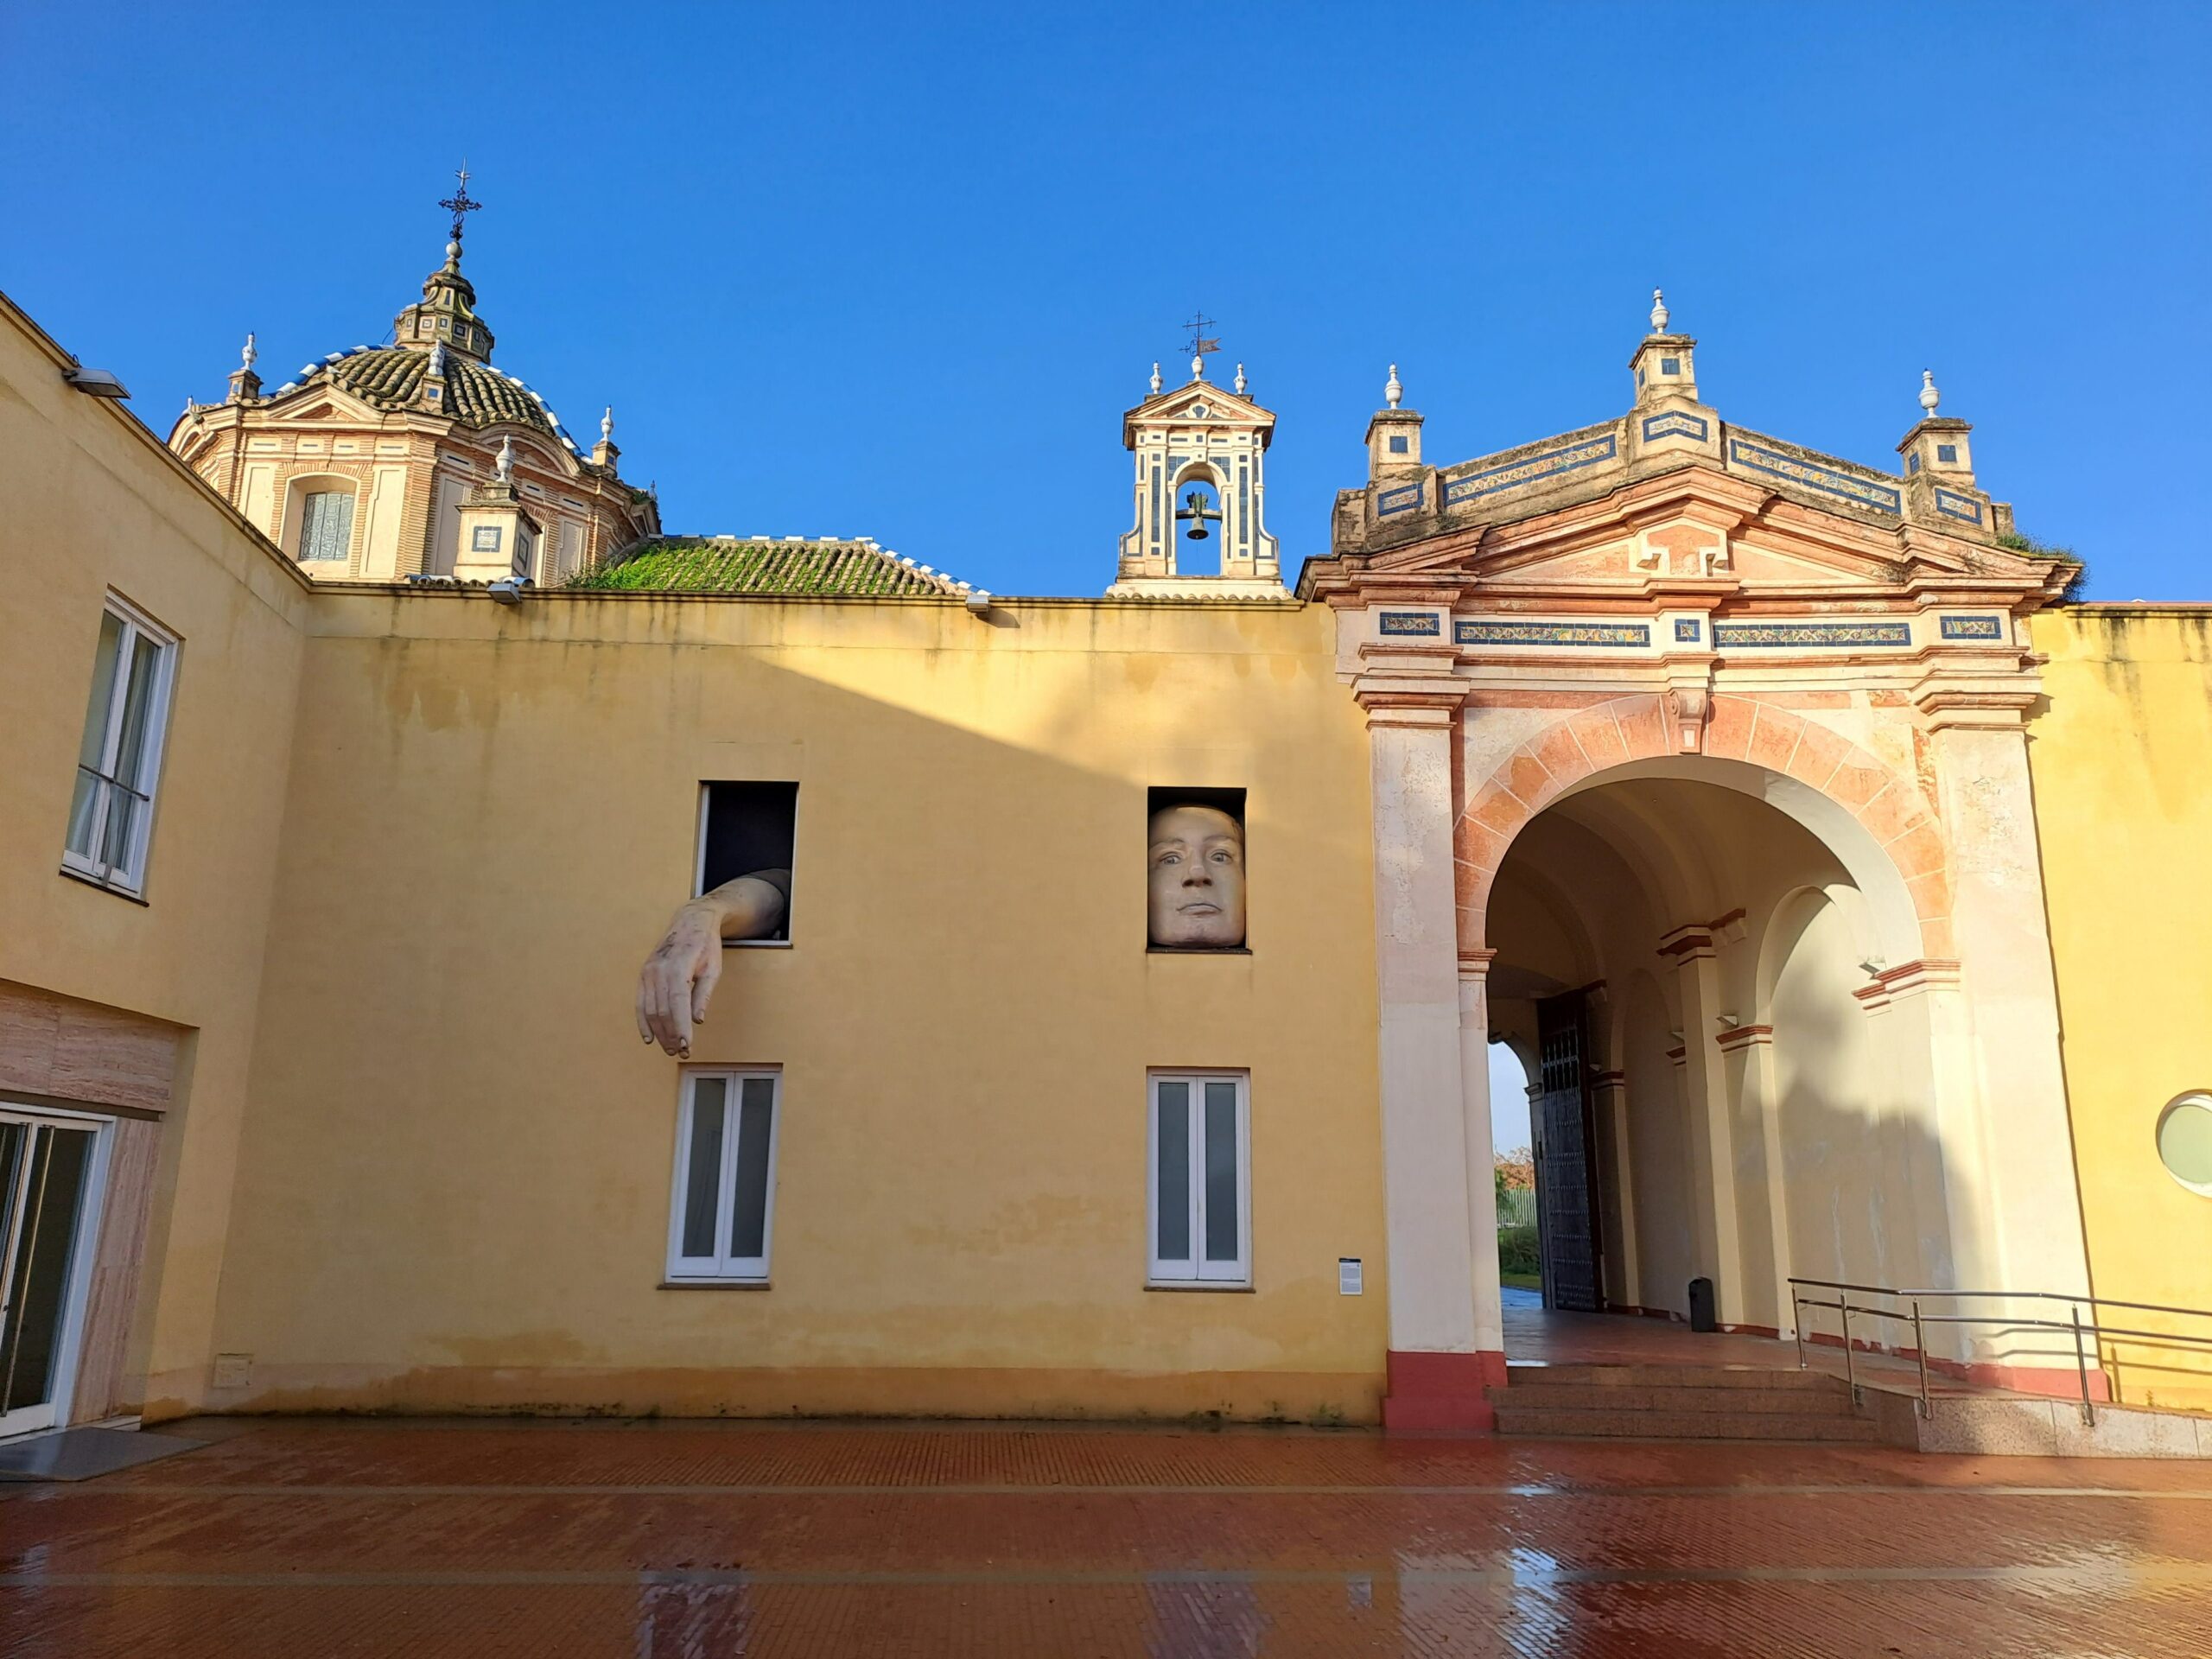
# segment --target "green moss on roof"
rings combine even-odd
[[[961,590],[950,580],[935,573],[927,574],[869,544],[849,542],[777,542],[700,537],[663,537],[640,543],[608,565],[579,574],[567,586],[585,590],[741,594],[779,596],[847,596],[953,595]]]

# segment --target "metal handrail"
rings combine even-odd
[[[1912,1324],[1920,1394],[1915,1407],[1924,1419],[1932,1410],[1924,1327],[1929,1324],[1986,1325],[2012,1329],[2049,1329],[2072,1333],[2079,1385],[2082,1421],[2094,1427],[2094,1414],[2088,1379],[2088,1348],[2113,1336],[2212,1345],[2212,1333],[2202,1335],[2102,1325],[2096,1317],[2101,1307],[2149,1311],[2212,1320],[2212,1309],[2147,1303],[2094,1295],[2035,1291],[1958,1290],[1937,1287],[1896,1287],[1789,1276],[1800,1370],[1808,1368],[1802,1309],[1833,1309],[1839,1313],[1847,1381],[1855,1403],[1859,1400],[1849,1321],[1854,1313]],[[2034,1300],[2067,1304],[2069,1316],[2065,1321],[2009,1316],[1923,1313],[1922,1299]],[[1910,1312],[1850,1301],[1853,1293],[1910,1301]],[[1804,1295],[1804,1288],[1837,1292],[1834,1301]],[[2088,1323],[2081,1316],[2084,1303],[2091,1312]]]

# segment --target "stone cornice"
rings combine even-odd
[[[2000,677],[1934,669],[1913,693],[1914,705],[1928,731],[1959,728],[2016,730],[2021,728],[2043,696],[2038,677],[2015,657],[2013,672]]]
[[[1962,982],[1961,963],[1950,959],[1923,958],[1886,969],[1874,975],[1872,983],[1853,991],[1852,995],[1870,1013],[1880,1010],[1895,998],[1935,991],[1957,990]]]
[[[1881,524],[1810,505],[1700,461],[1625,480],[1604,495],[1548,508],[1517,520],[1453,524],[1431,521],[1431,532],[1377,549],[1352,548],[1306,563],[1299,592],[1340,607],[1394,600],[1433,602],[1455,594],[1494,603],[1579,609],[1587,607],[1766,607],[1783,601],[1825,609],[1850,607],[1907,610],[1942,602],[1997,606],[2022,616],[2056,601],[2073,567],[2035,559],[1920,522]],[[1524,568],[1630,543],[1650,530],[1677,522],[1712,531],[1723,569],[1705,573],[1623,568],[1618,580],[1521,575]],[[1834,569],[1838,582],[1746,584],[1726,566],[1732,549],[1746,539],[1759,550]]]
[[[1389,681],[1370,682],[1363,677],[1354,685],[1354,695],[1366,714],[1368,728],[1391,728],[1433,730],[1449,734],[1455,728],[1463,690]]]
[[[1715,954],[1715,942],[1710,925],[1693,925],[1674,928],[1662,935],[1656,948],[1658,955],[1681,962],[1712,958]]]

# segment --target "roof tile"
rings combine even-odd
[[[615,562],[578,575],[569,586],[587,590],[739,594],[767,596],[960,596],[967,588],[937,572],[927,572],[868,543],[829,540],[810,542],[670,536],[639,543]]]

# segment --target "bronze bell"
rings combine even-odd
[[[1186,496],[1185,507],[1175,515],[1178,520],[1190,520],[1192,526],[1187,534],[1187,539],[1203,540],[1211,538],[1205,524],[1210,521],[1219,522],[1223,514],[1217,510],[1207,507],[1202,493],[1193,488]]]

